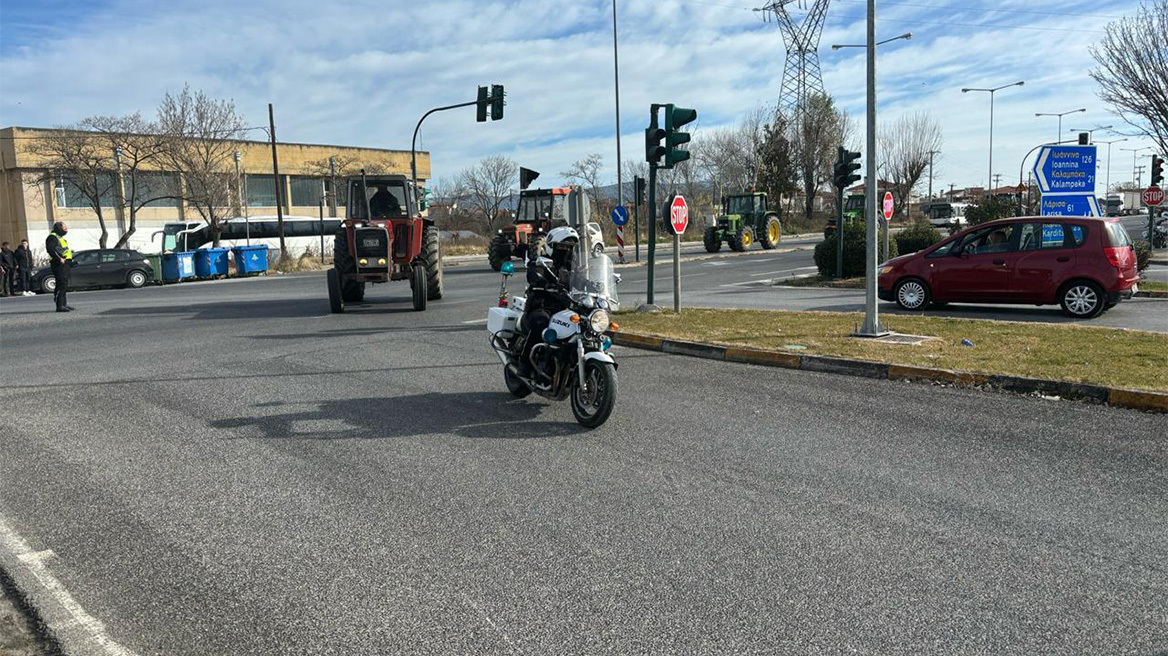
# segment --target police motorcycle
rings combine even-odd
[[[616,286],[620,281],[609,256],[602,254],[591,257],[575,229],[561,225],[548,233],[542,252],[527,261],[528,288],[525,296],[512,296],[507,293],[507,280],[516,270],[510,261],[502,264],[503,278],[497,307],[489,308],[487,321],[490,343],[504,365],[503,375],[508,391],[522,399],[532,393],[557,401],[569,399],[575,419],[585,428],[595,428],[603,424],[611,415],[617,395],[616,363],[609,351],[612,344],[607,332],[618,328],[609,315],[619,307]]]
[[[1151,243],[1153,248],[1163,248],[1168,246],[1168,213],[1162,213],[1161,218],[1157,220],[1153,227],[1154,231],[1150,239],[1147,228],[1142,233],[1143,238]]]

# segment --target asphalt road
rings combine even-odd
[[[0,545],[25,544],[21,567],[40,562],[57,586],[31,591],[40,604],[66,593],[91,621],[69,620],[84,630],[104,632],[107,654],[961,654],[1163,654],[1168,648],[1168,528],[1168,424],[1163,416],[1055,400],[738,365],[619,349],[621,397],[611,421],[593,432],[579,430],[566,404],[509,397],[481,323],[498,277],[465,267],[447,272],[448,297],[421,314],[408,311],[408,285],[380,288],[350,314],[329,316],[322,277],[307,276],[75,294],[73,314],[54,314],[46,297],[0,303],[0,347],[6,383],[0,414]]]

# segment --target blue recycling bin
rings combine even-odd
[[[210,278],[220,276],[226,276],[228,272],[227,248],[212,248],[199,249],[195,252],[194,259],[195,273],[198,278]]]
[[[162,255],[162,276],[164,281],[169,282],[177,282],[195,275],[193,252],[169,252]]]
[[[268,248],[263,245],[244,245],[233,247],[232,252],[237,274],[244,275],[266,272],[268,267]]]

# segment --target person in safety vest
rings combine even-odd
[[[66,312],[74,310],[67,304],[66,297],[72,263],[72,253],[65,238],[67,227],[65,223],[60,221],[55,223],[52,230],[46,239],[46,250],[49,256],[52,271],[55,281],[54,297],[57,312]]]

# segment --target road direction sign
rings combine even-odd
[[[670,207],[670,222],[675,234],[680,235],[684,233],[688,225],[688,207],[683,196],[677,194],[672,201]]]
[[[882,202],[882,210],[885,220],[888,221],[892,218],[894,210],[894,200],[891,192],[885,192]]]
[[[1094,195],[1075,194],[1046,194],[1042,196],[1040,214],[1044,216],[1101,216],[1097,199]]]
[[[611,210],[610,217],[613,223],[618,226],[623,226],[627,224],[628,220],[628,210],[622,205],[618,205]]]
[[[1041,193],[1070,194],[1095,194],[1096,147],[1092,145],[1049,145],[1043,147],[1035,163],[1033,171]]]
[[[1152,185],[1145,189],[1142,194],[1142,200],[1146,206],[1153,207],[1160,205],[1164,199],[1164,192],[1158,185]]]

